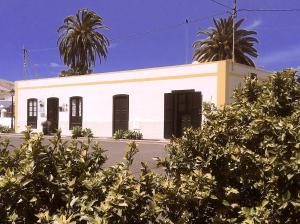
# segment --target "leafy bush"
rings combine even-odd
[[[133,142],[128,144],[128,150],[125,156],[128,162],[118,163],[114,166],[106,168],[101,167],[107,158],[103,150],[98,143],[91,145],[83,141],[74,140],[67,142],[62,139],[59,131],[49,145],[44,145],[42,135],[38,134],[32,134],[29,128],[24,134],[25,142],[10,154],[7,149],[9,142],[4,140],[0,145],[0,223],[126,223],[146,223],[157,220],[158,213],[150,202],[153,194],[148,187],[148,182],[152,180],[146,166],[143,167],[144,178],[138,180],[129,170],[133,160],[133,156],[138,152],[137,145]],[[90,146],[92,150],[88,153]]]
[[[218,109],[213,105],[204,105],[206,119],[203,128],[198,130],[187,129],[182,138],[173,138],[167,147],[168,157],[155,159],[165,170],[165,175],[155,174],[142,162],[141,173],[138,177],[130,171],[134,156],[138,151],[136,142],[129,143],[125,157],[126,161],[110,167],[103,168],[106,157],[103,150],[98,143],[92,145],[90,133],[87,140],[73,140],[69,142],[63,140],[59,131],[48,146],[44,144],[42,135],[32,134],[30,129],[24,133],[24,143],[10,154],[8,150],[9,141],[0,141],[0,223],[53,223],[60,224],[77,223],[82,224],[89,223],[156,224],[237,223],[250,224],[261,223],[300,223],[300,84],[295,79],[295,72],[289,70],[272,75],[269,82],[259,83],[256,78],[246,80],[244,87],[237,89],[234,95],[235,102],[231,105]]]
[[[205,105],[206,121],[202,130],[187,130],[182,138],[173,139],[167,149],[169,157],[164,159],[156,159],[165,168],[169,183],[161,187],[162,194],[160,203],[165,216],[169,217],[174,223],[287,223],[300,223],[300,89],[300,85],[295,76],[295,71],[287,70],[272,75],[268,82],[261,83],[255,78],[248,78],[243,87],[236,90],[234,96],[234,103],[218,110],[212,105]]]
[[[82,127],[78,126],[74,127],[73,126],[72,133],[72,138],[75,139],[80,138],[78,137],[83,137],[82,132]]]
[[[72,131],[72,138],[74,139],[78,139],[76,138],[82,137],[93,138],[93,134],[91,129],[87,128],[83,129],[81,127],[77,126],[73,128]]]
[[[114,134],[114,136],[113,134],[114,139],[130,139],[139,140],[143,139],[143,137],[142,133],[136,131],[128,130],[117,130]]]
[[[12,129],[6,126],[4,126],[0,125],[0,133],[11,133],[14,131]]]
[[[125,130],[124,137],[126,139],[132,139],[139,140],[143,139],[143,137],[142,133],[135,131],[127,130],[126,132]]]
[[[123,139],[124,137],[124,132],[126,131],[121,130],[117,130],[116,132],[115,130],[114,136],[113,134],[114,139]]]

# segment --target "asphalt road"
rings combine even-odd
[[[131,168],[132,172],[136,174],[140,173],[141,162],[145,162],[153,170],[158,173],[162,173],[164,171],[160,168],[157,168],[153,157],[165,157],[166,155],[164,148],[167,142],[152,141],[144,140],[142,141],[137,141],[139,152],[135,155],[133,164]],[[104,166],[105,167],[113,165],[118,162],[122,162],[125,155],[126,150],[127,146],[127,141],[122,140],[104,139],[95,139],[95,141],[99,141],[101,145],[106,152],[108,159]],[[10,134],[8,135],[0,135],[0,140],[5,139],[9,139],[11,144],[15,147],[18,147],[23,141],[21,135]],[[13,150],[12,146],[9,150]],[[45,144],[48,142],[45,140]]]

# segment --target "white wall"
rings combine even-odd
[[[2,126],[11,127],[11,118],[9,117],[0,117],[0,125]]]
[[[113,95],[120,94],[129,94],[129,129],[140,129],[144,138],[155,139],[162,139],[164,130],[164,94],[175,90],[194,89],[202,92],[204,101],[216,103],[217,97],[217,63],[204,64],[190,65],[142,70],[108,73],[101,74],[67,78],[57,78],[17,82],[18,89],[17,124],[17,132],[21,132],[25,128],[27,116],[27,98],[37,98],[39,102],[44,103],[44,111],[45,117],[41,117],[41,107],[38,108],[38,126],[37,131],[42,131],[41,123],[46,117],[47,105],[47,98],[54,97],[59,97],[59,105],[68,104],[68,111],[64,112],[59,112],[59,125],[64,135],[70,135],[69,126],[69,98],[73,96],[83,96],[83,128],[91,128],[95,136],[108,137],[112,136],[112,106]]]
[[[227,85],[229,96],[229,101],[226,103],[232,103],[232,96],[234,89],[236,89],[238,86],[243,85],[245,78],[246,77],[251,75],[251,73],[252,73],[256,74],[259,80],[267,80],[269,72],[263,70],[259,68],[256,68],[248,66],[241,64],[237,64],[232,65],[232,63],[229,63],[229,68],[228,81],[227,79],[228,85]]]

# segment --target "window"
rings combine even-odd
[[[77,97],[71,97],[70,100],[70,123],[69,127],[71,131],[74,127],[82,127],[82,97],[81,97],[75,96]]]
[[[27,126],[30,126],[35,129],[37,128],[37,116],[38,110],[37,103],[37,99],[28,99],[27,102]]]

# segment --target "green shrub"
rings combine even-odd
[[[113,134],[114,139],[126,139],[139,140],[143,139],[143,137],[142,133],[136,131],[128,130],[117,130],[114,134],[114,136]]]
[[[6,126],[4,126],[0,125],[0,133],[11,133],[14,131],[12,129]]]
[[[254,79],[246,79],[244,87],[237,89],[234,95],[235,102],[231,105],[218,109],[213,105],[205,104],[204,109],[206,118],[202,130],[187,129],[183,137],[172,139],[166,149],[169,155],[165,158],[156,158],[158,164],[165,169],[165,174],[161,175],[154,173],[142,162],[141,173],[138,177],[130,171],[134,156],[138,151],[136,142],[129,143],[124,162],[117,163],[110,167],[103,168],[106,157],[99,143],[91,144],[89,133],[87,139],[64,141],[59,132],[50,140],[50,144],[45,144],[41,135],[32,133],[30,129],[24,132],[24,143],[9,154],[7,140],[0,142],[0,223],[75,223],[84,224],[89,223],[156,224],[240,223],[247,224],[270,223],[274,224],[286,223],[291,224],[300,223],[300,84],[295,79],[295,72],[289,70],[272,75],[269,82],[261,83]]]
[[[75,139],[80,138],[78,137],[83,137],[82,132],[82,128],[79,126],[75,126],[77,127],[73,127],[72,132],[72,138]]]
[[[124,131],[122,130],[117,130],[116,132],[115,130],[114,136],[113,134],[114,139],[123,139],[124,137]]]
[[[75,139],[80,138],[78,137],[82,137],[93,138],[94,137],[93,134],[92,130],[88,128],[82,129],[81,127],[77,126],[73,128],[72,131],[72,138]]]
[[[126,132],[125,130],[124,137],[126,139],[130,139],[141,140],[143,137],[142,133],[135,131],[127,130]]]
[[[182,138],[173,139],[167,148],[168,158],[156,160],[165,168],[169,182],[160,188],[160,206],[163,210],[164,216],[170,218],[175,223],[286,223],[300,223],[300,88],[300,84],[296,80],[295,71],[289,70],[273,74],[268,82],[261,83],[256,79],[247,78],[244,87],[235,90],[234,103],[218,110],[212,105],[205,105],[205,114],[206,120],[202,130],[188,130]]]

